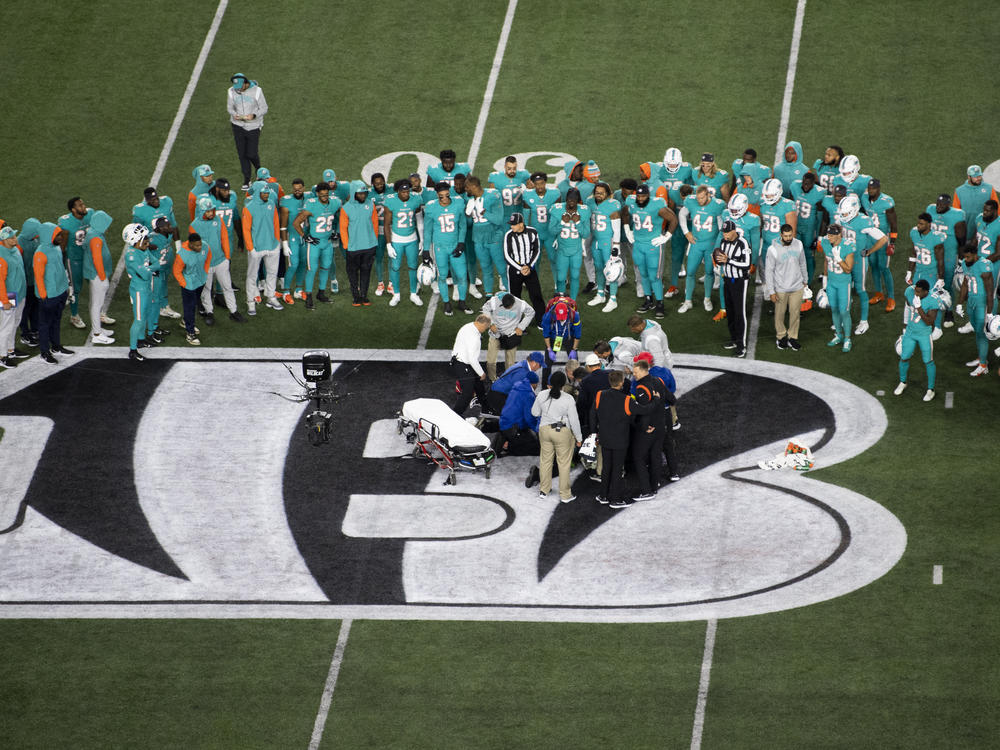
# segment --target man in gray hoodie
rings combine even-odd
[[[794,228],[785,223],[781,228],[780,238],[775,238],[767,249],[764,278],[764,293],[774,304],[774,317],[776,333],[776,344],[779,349],[791,349],[797,352],[801,347],[798,340],[801,307],[804,289],[808,280],[804,247],[801,241],[796,238]],[[788,314],[788,327],[785,326],[786,309]]]
[[[261,88],[257,83],[241,73],[235,73],[230,80],[232,84],[227,91],[227,110],[229,114],[236,147],[243,175],[242,189],[246,191],[250,185],[252,175],[260,167],[259,146],[259,139],[264,117],[268,110],[267,103]]]

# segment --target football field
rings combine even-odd
[[[997,460],[1000,377],[968,377],[974,341],[951,326],[935,344],[937,398],[924,404],[925,368],[914,358],[908,391],[895,398],[908,232],[928,204],[962,183],[972,163],[1000,184],[996,105],[989,78],[1000,58],[1000,36],[983,3],[725,2],[560,3],[537,0],[402,3],[188,2],[142,5],[110,0],[72,7],[17,1],[0,6],[5,93],[0,218],[18,228],[28,216],[54,222],[75,194],[114,217],[108,236],[119,261],[119,234],[148,184],[173,197],[184,234],[193,167],[206,162],[236,187],[242,182],[224,106],[229,77],[239,70],[260,82],[270,106],[260,144],[262,162],[287,190],[295,177],[311,185],[330,167],[342,182],[382,171],[390,182],[431,165],[449,147],[484,180],[510,154],[555,182],[566,159],[595,160],[612,186],[676,146],[693,165],[709,151],[724,170],[749,147],[771,166],[787,141],[801,141],[807,165],[838,143],[895,199],[900,235],[892,263],[898,308],[871,305],[871,328],[848,353],[829,347],[829,311],[803,314],[800,352],[780,351],[757,287],[747,361],[722,350],[726,326],[700,307],[679,315],[680,296],[667,300],[664,324],[677,362],[681,481],[662,489],[657,501],[615,512],[593,502],[596,485],[574,473],[577,501],[564,506],[524,487],[528,458],[500,458],[490,478],[470,474],[445,487],[442,472],[405,459],[394,415],[409,398],[453,398],[447,358],[464,316],[447,317],[426,289],[421,307],[374,296],[372,307],[352,308],[344,291],[310,313],[299,303],[237,324],[223,315],[188,348],[180,327],[140,365],[127,361],[128,278],[118,284],[110,304],[119,344],[96,348],[64,318],[63,343],[79,353],[54,367],[33,358],[0,375],[0,692],[5,748],[988,748],[1000,737]],[[330,445],[310,447],[291,376],[303,350],[329,349],[343,393]],[[613,313],[583,305],[583,346],[627,332],[636,297],[630,283]],[[755,468],[794,436],[815,446],[816,469],[804,474]],[[242,287],[246,254],[234,260],[234,279]],[[532,330],[521,351],[543,348]]]

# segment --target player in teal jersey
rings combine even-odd
[[[871,177],[860,172],[860,163],[858,157],[854,155],[847,155],[841,161],[838,168],[838,175],[834,178],[833,185],[844,185],[848,193],[853,193],[860,199],[865,192]]]
[[[322,177],[320,183],[326,183],[330,193],[330,197],[340,200],[341,205],[350,199],[350,181],[338,181],[337,175],[334,169],[328,168],[322,171]],[[315,187],[309,192],[308,197],[315,197],[315,191]]]
[[[639,185],[638,181],[632,178],[625,178],[619,182],[619,189],[615,190],[612,197],[619,202],[620,206],[624,209],[625,203],[629,197],[634,195]],[[633,258],[633,244],[624,230],[627,228],[631,231],[626,221],[623,221],[623,231],[621,237],[623,261],[627,258]],[[645,291],[642,286],[641,277],[637,268],[633,268],[635,281],[636,294],[637,298],[645,298]],[[626,283],[626,278],[619,282],[619,288]]]
[[[825,195],[820,204],[821,213],[821,217],[818,235],[825,236],[827,227],[831,224],[838,222],[837,212],[840,202],[847,196],[847,188],[843,185],[837,185],[829,194]]]
[[[229,238],[221,219],[217,213],[214,200],[210,196],[204,195],[199,199],[196,211],[200,216],[189,226],[189,233],[199,234],[203,243],[211,252],[211,262],[206,283],[203,287],[201,297],[204,318],[207,325],[214,324],[214,304],[212,290],[212,280],[218,280],[225,306],[230,314],[230,319],[236,322],[246,322],[245,318],[238,312],[234,290],[231,279],[232,270],[231,265],[232,249],[229,243]]]
[[[983,169],[978,165],[970,165],[967,170],[967,181],[954,190],[953,207],[963,210],[966,216],[967,237],[972,237],[976,229],[976,218],[983,210],[987,200],[1000,201],[994,186],[983,181]]]
[[[93,208],[88,208],[78,195],[67,201],[68,212],[57,220],[57,226],[66,233],[61,240],[68,262],[72,287],[72,292],[69,297],[69,303],[71,315],[70,322],[75,328],[85,328],[86,324],[79,315],[79,303],[83,288],[83,264],[85,236],[94,212]]]
[[[894,290],[894,280],[889,267],[890,259],[895,251],[894,244],[898,234],[898,226],[894,198],[881,192],[881,185],[878,179],[870,178],[865,194],[861,198],[862,209],[872,220],[875,226],[890,238],[888,245],[869,255],[869,260],[875,294],[869,298],[869,304],[876,304],[886,299],[886,312],[891,312],[895,309]]]
[[[144,189],[144,202],[134,205],[132,213],[132,222],[141,224],[152,232],[157,218],[165,217],[173,229],[173,240],[175,252],[180,248],[180,236],[178,226],[174,215],[172,199],[168,196],[159,194],[155,187],[151,186]],[[161,315],[172,318],[177,318],[181,316],[168,306],[161,311]]]
[[[324,288],[332,269],[335,276],[334,253],[334,241],[339,242],[338,213],[342,205],[340,198],[330,196],[330,186],[325,182],[320,182],[314,188],[312,197],[307,197],[302,209],[293,221],[293,228],[306,245],[305,308],[313,311],[314,305],[312,293],[318,270],[320,279],[316,299],[321,302],[332,303]]]
[[[771,169],[757,160],[757,153],[755,149],[749,148],[743,152],[743,157],[732,162],[732,168],[730,186],[730,196],[737,192],[747,195],[751,213],[758,213],[763,185],[772,176]]]
[[[149,245],[146,250],[150,263],[150,269],[155,272],[152,279],[146,314],[146,328],[145,335],[147,340],[158,345],[169,332],[159,326],[160,311],[167,306],[167,287],[166,276],[170,274],[176,252],[172,244],[172,228],[165,217],[158,217],[155,222],[154,229],[148,236]]]
[[[787,224],[797,231],[797,211],[796,204],[790,199],[783,197],[783,189],[780,180],[772,178],[765,182],[762,189],[762,201],[760,205],[760,212],[762,239],[762,247],[768,248],[774,240],[780,240],[782,225]],[[761,274],[764,270],[765,254],[759,254],[754,263]],[[760,283],[760,274],[758,274],[757,282]]]
[[[945,238],[944,234],[932,231],[932,222],[931,215],[927,213],[921,213],[918,218],[917,225],[910,230],[910,238],[913,250],[909,259],[906,276],[906,282],[908,286],[921,279],[926,279],[931,286],[944,287],[944,250],[943,245]]]
[[[374,202],[378,218],[378,229],[376,251],[374,267],[377,284],[375,292],[376,296],[382,296],[387,290],[390,295],[395,294],[390,277],[388,289],[386,286],[383,268],[385,264],[384,258],[387,238],[384,232],[384,202],[390,193],[388,191],[385,176],[379,172],[375,172],[371,178],[371,190],[368,197]]]
[[[99,344],[114,344],[113,331],[103,328],[101,324],[113,325],[114,319],[104,316],[101,312],[109,285],[109,278],[113,269],[113,260],[105,234],[112,222],[112,217],[103,211],[96,211],[92,216],[84,238],[83,276],[89,283],[91,323],[91,332],[90,341]],[[0,349],[0,356],[5,353]]]
[[[800,181],[793,183],[791,187],[791,194],[795,204],[798,216],[796,236],[802,243],[805,250],[807,265],[807,276],[810,283],[812,279],[815,269],[816,252],[821,210],[821,203],[827,194],[817,186],[815,173],[806,172]]]
[[[553,243],[549,233],[549,214],[553,206],[559,202],[559,194],[557,190],[547,187],[547,174],[540,172],[536,172],[530,176],[534,189],[523,193],[522,198],[525,216],[529,225],[538,231],[540,243],[544,249],[554,278],[556,274],[556,255]]]
[[[685,293],[685,300],[678,309],[678,313],[684,313],[693,308],[693,296],[696,276],[700,265],[705,265],[705,290],[704,307],[706,311],[712,311],[711,293],[715,276],[712,253],[719,246],[721,239],[721,226],[726,205],[721,199],[713,198],[709,186],[701,185],[696,188],[695,193],[685,198],[679,216],[681,228],[690,245],[686,264]]]
[[[698,186],[704,185],[710,190],[710,194],[713,199],[718,198],[725,202],[729,200],[729,177],[727,172],[718,168],[715,162],[714,154],[705,151],[702,155],[699,167],[693,174],[692,179],[693,185]]]
[[[838,208],[838,219],[846,239],[853,241],[856,247],[856,256],[852,270],[852,282],[854,290],[860,301],[861,319],[853,332],[857,335],[861,335],[868,331],[869,300],[865,287],[865,277],[868,257],[873,253],[881,251],[888,243],[888,238],[874,223],[872,219],[860,212],[860,201],[853,193],[849,193],[841,202]]]
[[[433,201],[437,200],[437,194],[431,187],[423,188],[422,177],[417,173],[410,173],[409,178],[411,186],[411,196],[419,197],[423,206]]]
[[[504,225],[506,226],[512,214],[521,211],[522,207],[521,197],[524,191],[531,189],[530,173],[524,169],[519,169],[516,157],[511,155],[505,158],[503,172],[492,172],[488,179],[488,187],[497,189],[500,193],[503,204]]]
[[[815,161],[812,167],[812,171],[816,174],[819,186],[826,192],[831,192],[835,178],[839,175],[839,166],[841,161],[844,157],[843,149],[837,145],[832,145],[827,147],[822,158]]]
[[[557,257],[556,272],[555,276],[557,292],[566,292],[568,276],[568,296],[575,300],[579,293],[579,275],[585,239],[590,236],[591,213],[589,207],[581,203],[581,192],[575,188],[568,189],[565,202],[556,204],[550,213],[549,231],[554,240]]]
[[[451,273],[459,295],[457,307],[467,314],[473,314],[465,302],[468,286],[468,274],[466,260],[464,256],[467,227],[464,202],[458,198],[453,199],[448,182],[442,181],[436,184],[437,200],[424,206],[424,249],[422,255],[426,261],[433,256],[438,270],[438,291],[444,303],[444,314],[450,317],[453,313],[451,302],[448,298],[447,276]]]
[[[959,309],[967,303],[967,312],[969,321],[975,334],[977,350],[977,359],[967,362],[966,366],[975,368],[969,375],[976,377],[988,374],[988,357],[989,343],[985,331],[989,302],[995,298],[995,281],[990,263],[984,258],[978,255],[977,248],[970,244],[963,248],[963,263],[964,277],[958,294],[957,303]]]
[[[604,268],[611,256],[620,254],[621,215],[621,204],[611,196],[611,189],[607,182],[597,182],[593,195],[587,204],[591,215],[591,247],[595,268],[596,282],[598,290],[594,298],[588,302],[588,306],[604,305],[601,312],[610,312],[617,308],[617,298],[618,282],[608,285],[604,273]]]
[[[979,255],[985,258],[991,263],[995,279],[1000,277],[1000,220],[998,220],[998,202],[991,199],[983,205],[983,211],[975,220],[975,233],[972,244],[977,247]],[[994,313],[996,310],[996,300],[994,300]]]
[[[931,230],[945,235],[944,248],[944,288],[953,293],[953,283],[956,267],[959,261],[959,248],[965,245],[966,239],[966,225],[964,212],[960,209],[951,208],[951,196],[943,192],[937,198],[936,202],[927,206],[925,211],[932,216]],[[954,325],[953,311],[949,309],[943,313],[943,327],[950,327]]]
[[[736,193],[731,196],[727,206],[729,217],[736,225],[738,234],[746,239],[751,249],[751,265],[756,265],[761,252],[761,218],[749,211],[750,204],[747,195],[742,193]],[[721,321],[727,317],[724,289],[720,288],[719,292],[720,302],[720,311],[712,318],[716,321]]]
[[[450,193],[452,200],[461,200],[466,211],[466,237],[465,242],[466,250],[464,254],[468,278],[468,295],[477,299],[481,299],[483,295],[478,289],[477,285],[482,283],[478,276],[478,260],[476,252],[475,241],[472,231],[472,215],[468,209],[470,196],[467,191],[467,182],[468,174],[456,171]],[[452,285],[452,299],[458,302],[458,287]]]
[[[581,203],[585,202],[592,196],[595,185],[600,176],[600,170],[597,164],[592,159],[586,163],[578,160],[567,160],[564,165],[564,178],[558,181],[556,186],[561,200],[565,202],[569,189],[575,188],[581,193]]]
[[[481,270],[483,287],[487,297],[492,296],[494,287],[493,281],[495,272],[503,283],[507,266],[503,253],[502,241],[504,233],[504,206],[501,193],[493,188],[484,189],[479,178],[473,174],[466,179],[466,189],[468,196],[465,211],[469,219],[474,250]]]
[[[782,182],[785,197],[794,199],[791,189],[792,185],[802,180],[808,172],[808,167],[802,160],[803,151],[800,143],[796,141],[789,141],[783,151],[783,159],[774,165],[773,176]],[[809,245],[803,243],[808,252]]]
[[[423,247],[419,231],[419,218],[424,205],[422,199],[411,191],[410,179],[401,179],[394,184],[395,193],[387,197],[384,203],[383,230],[388,239],[386,250],[390,260],[390,278],[394,292],[389,304],[394,307],[400,302],[400,269],[405,258],[408,268],[410,293],[409,298],[414,305],[422,306],[422,301],[418,294],[417,268],[419,263],[418,256]]]
[[[666,199],[670,209],[677,213],[682,205],[684,197],[681,193],[681,188],[686,185],[689,190],[693,185],[693,172],[689,163],[683,160],[682,152],[674,146],[666,150],[659,173],[660,185],[656,190],[655,195]],[[670,284],[664,294],[665,298],[670,298],[679,293],[680,278],[684,272],[684,258],[689,244],[683,232],[675,232],[671,240],[671,261]]]
[[[856,259],[856,248],[853,241],[844,238],[839,224],[831,224],[827,229],[827,235],[819,240],[818,246],[824,257],[824,271],[822,275],[822,286],[827,295],[832,316],[835,334],[827,346],[842,345],[843,352],[849,352],[852,347],[851,339],[852,325],[850,310],[850,297],[852,268]]]
[[[450,187],[454,185],[456,174],[462,174],[467,176],[471,171],[470,165],[466,163],[457,163],[455,150],[450,149],[446,149],[439,152],[440,163],[429,168],[427,172],[427,184],[436,186],[441,182],[446,182]]]
[[[638,186],[635,194],[627,199],[623,206],[623,223],[625,233],[632,245],[633,260],[646,294],[644,302],[636,310],[640,313],[654,311],[655,317],[662,318],[665,314],[663,299],[663,269],[664,247],[669,241],[678,224],[678,217],[667,205],[663,198],[651,197],[649,186],[644,184]],[[706,284],[711,284],[707,278]]]
[[[284,289],[282,299],[286,305],[293,305],[296,298],[304,300],[306,295],[303,290],[307,261],[306,256],[307,246],[298,233],[289,229],[289,224],[303,210],[306,198],[304,181],[300,178],[295,178],[292,183],[292,192],[283,196],[279,202],[279,223],[282,251],[285,258]]]
[[[906,388],[910,360],[916,348],[920,348],[923,361],[927,370],[928,389],[923,398],[925,402],[933,400],[935,392],[936,366],[933,360],[933,351],[932,334],[938,314],[938,306],[935,300],[928,295],[930,287],[926,279],[919,279],[913,286],[909,286],[904,292],[906,307],[904,314],[904,330],[902,336],[899,369],[900,381],[893,393],[899,397]]]
[[[189,221],[193,221],[196,217],[196,209],[197,199],[201,196],[209,192],[215,183],[214,172],[208,164],[203,164],[194,168],[192,175],[195,181],[193,187],[189,190],[187,202],[189,213]]]
[[[138,361],[145,359],[137,352],[141,343],[145,348],[153,344],[144,340],[146,332],[146,316],[148,309],[148,298],[151,289],[152,271],[147,250],[149,246],[148,229],[144,226],[133,223],[123,229],[123,239],[126,243],[125,254],[125,269],[129,279],[129,294],[133,312],[133,322],[130,328],[129,337],[130,349],[129,358]]]

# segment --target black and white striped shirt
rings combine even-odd
[[[720,247],[729,260],[721,266],[721,272],[725,279],[748,279],[751,262],[751,248],[747,240],[740,236],[732,241],[722,240]]]
[[[523,232],[507,231],[504,237],[503,246],[504,256],[508,265],[518,269],[525,265],[533,267],[539,256],[541,248],[537,230],[526,226]]]

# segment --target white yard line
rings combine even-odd
[[[309,750],[317,750],[322,739],[339,673],[343,660],[352,620],[345,618],[342,622],[327,678],[323,691],[320,704],[309,745]]]
[[[175,116],[153,173],[148,185],[157,186],[161,177],[187,111],[228,4],[229,0],[220,0],[216,11]],[[116,266],[107,291],[102,313],[106,313],[112,303],[114,294],[123,274],[125,258],[123,253]],[[92,346],[89,335],[85,346]]]
[[[517,4],[517,0],[509,0],[508,7],[504,20],[476,125],[467,161],[470,167],[474,166],[480,148],[485,127],[489,114],[497,81],[508,41]],[[424,321],[417,344],[417,349],[422,350],[426,348],[439,300],[437,296],[432,296],[427,307]]]
[[[704,726],[708,691],[714,651],[714,647],[717,625],[717,619],[709,619],[707,623],[704,648],[691,743],[690,750],[700,750]]]
[[[935,585],[941,585],[943,582],[943,565],[934,565],[932,571],[932,583]]]

